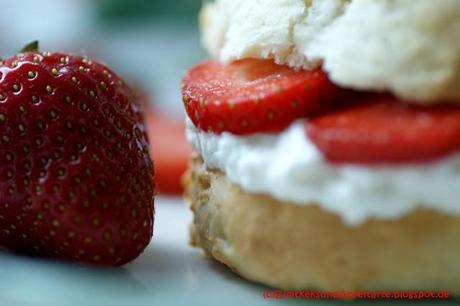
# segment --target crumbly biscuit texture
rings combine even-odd
[[[194,214],[191,235],[192,244],[203,248],[207,254],[226,265],[245,278],[277,288],[295,289],[348,290],[380,290],[387,289],[410,290],[414,289],[435,290],[448,290],[453,294],[460,294],[460,246],[458,239],[460,232],[460,218],[427,211],[417,211],[396,221],[384,221],[370,220],[358,227],[348,227],[335,215],[324,211],[314,204],[303,206],[278,201],[268,196],[248,193],[229,181],[222,172],[206,168],[199,157],[195,156],[184,179],[187,200]]]
[[[343,86],[363,90],[391,91],[400,97],[416,103],[432,104],[445,100],[460,102],[460,18],[460,2],[456,0],[309,0],[216,0],[204,6],[201,16],[201,21],[204,44],[212,55],[224,61],[229,61],[248,57],[263,58],[273,58],[278,63],[306,69],[322,64],[334,82]]]

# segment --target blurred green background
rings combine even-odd
[[[135,86],[146,92],[157,108],[181,115],[182,109],[180,98],[180,80],[185,70],[207,55],[201,48],[197,24],[197,15],[201,6],[201,0],[53,0],[2,0],[2,11],[9,13],[0,20],[0,53],[3,58],[14,53],[29,41],[40,39],[41,50],[52,51],[60,50],[88,54],[105,62],[116,70]]]
[[[108,23],[115,22],[122,20],[128,21],[149,20],[153,17],[157,19],[162,19],[169,20],[173,17],[176,22],[189,22],[193,23],[196,19],[196,13],[199,9],[201,4],[199,0],[175,0],[171,1],[161,0],[154,0],[150,1],[142,0],[134,0],[130,1],[124,0],[105,0],[100,2],[99,16],[103,21]]]

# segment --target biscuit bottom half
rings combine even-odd
[[[460,217],[426,210],[418,210],[396,220],[369,220],[358,226],[345,225],[339,216],[325,211],[315,204],[301,205],[279,201],[267,195],[248,193],[227,179],[223,172],[206,167],[199,156],[194,155],[184,179],[185,197],[193,212],[194,217],[190,232],[192,244],[203,249],[207,255],[226,265],[236,273],[247,279],[280,289],[355,290],[449,290],[452,295],[460,295]]]

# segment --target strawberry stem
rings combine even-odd
[[[22,53],[38,51],[39,49],[39,44],[38,40],[35,40],[24,46],[20,51]]]

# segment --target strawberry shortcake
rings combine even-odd
[[[183,100],[187,115],[187,136],[195,151],[184,179],[186,189],[185,196],[194,214],[191,230],[192,243],[245,278],[278,288],[337,290],[399,289],[449,290],[460,295],[460,244],[457,239],[460,233],[460,39],[460,3],[456,0],[385,1],[377,0],[218,0],[204,6],[201,16],[203,40],[213,59],[202,62],[189,70],[183,80]]]

